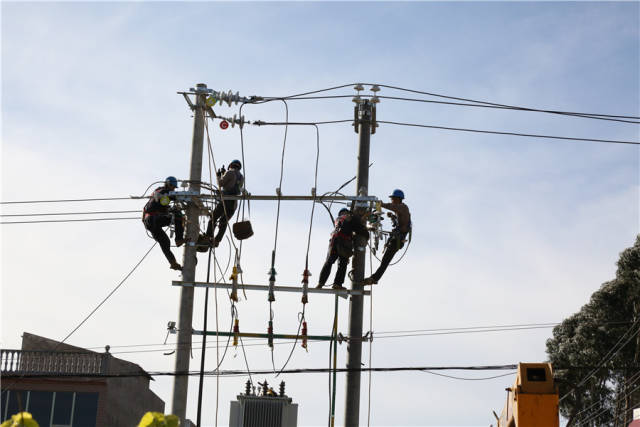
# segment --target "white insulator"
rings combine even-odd
[[[361,91],[365,89],[364,88],[359,82],[358,85],[357,83],[355,87],[354,85],[354,89],[357,91]]]

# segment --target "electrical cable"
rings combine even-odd
[[[156,246],[157,242],[155,242],[130,271],[108,295],[86,316],[77,326],[58,343],[52,351],[56,351],[57,348],[61,345],[87,321],[107,300],[119,289],[149,254],[155,246]]]
[[[597,373],[599,369],[603,367],[605,363],[612,359],[624,346],[640,332],[640,318],[634,322],[634,323],[623,335],[611,349],[603,358],[596,368],[591,372],[573,388],[559,399],[559,402],[563,401],[567,396],[583,385],[592,377]],[[627,334],[631,332],[635,326],[638,326],[637,330],[631,334],[625,343],[621,345],[622,340],[626,338]],[[617,346],[620,345],[620,347],[616,349]]]
[[[635,124],[640,124],[640,122],[632,119],[640,119],[640,118],[631,116],[616,116],[564,111],[548,110],[523,107],[496,104],[476,103],[468,103],[452,102],[413,98],[389,96],[360,94],[359,97],[371,99],[372,98],[424,103],[469,107],[487,108],[531,112],[535,112],[591,119],[626,123]],[[353,94],[349,95],[335,95],[315,96],[288,98],[286,99],[290,101],[305,100],[332,99],[353,98]],[[625,117],[633,120],[626,120]]]
[[[23,221],[4,221],[0,222],[0,224],[4,225],[17,224],[24,224],[47,223],[60,223],[83,222],[104,221],[127,220],[141,220],[140,216],[135,217],[125,217],[103,218],[75,219],[55,220],[45,220]]]
[[[402,126],[435,129],[454,131],[489,134],[515,136],[522,137],[560,140],[584,142],[594,142],[616,144],[640,145],[640,142],[620,140],[615,140],[588,138],[569,137],[548,135],[498,131],[483,130],[464,128],[460,128],[440,126],[390,121],[385,121],[377,120],[378,123]],[[258,126],[271,125],[277,126],[288,125],[296,125],[325,124],[354,122],[350,119],[348,120],[339,120],[319,122],[293,122],[289,123],[277,122],[254,122],[253,124]]]
[[[583,138],[533,134],[519,133],[513,132],[493,131],[473,129],[463,128],[457,128],[440,126],[419,124],[388,121],[384,121],[378,120],[377,123],[414,127],[446,130],[477,133],[503,135],[535,138],[563,140],[570,141],[595,142],[617,144],[640,145],[640,142],[617,140],[596,139],[590,138]]]
[[[409,89],[393,86],[381,84],[377,85],[381,87],[414,93],[449,99],[460,101],[471,102],[479,104],[482,104],[521,110],[532,111],[568,115],[588,116],[599,117],[604,117],[630,119],[640,119],[638,116],[631,116],[604,114],[593,113],[573,112],[559,111],[546,109],[542,110],[525,107],[521,107],[504,104],[490,102],[458,97],[444,95]],[[367,85],[374,85],[369,83],[361,83]]]
[[[501,365],[465,366],[409,366],[378,368],[366,368],[362,367],[358,368],[301,368],[284,370],[284,373],[291,374],[306,374],[334,372],[342,373],[353,372],[407,372],[430,371],[449,371],[453,370],[468,371],[491,371],[508,370],[512,371],[517,369],[517,364]],[[93,378],[115,378],[159,376],[195,376],[199,375],[199,370],[195,371],[180,372],[170,371],[158,371],[142,372],[138,371],[107,374],[83,374],[84,377]],[[20,373],[19,377],[27,378],[69,377],[78,376],[74,373],[67,374],[63,373],[56,373],[55,375],[44,373],[38,373],[26,374]],[[229,377],[246,375],[248,371],[242,370],[226,370],[220,371],[220,375]],[[249,371],[255,375],[263,375],[272,373],[271,368]],[[209,376],[215,375],[215,371],[206,371],[204,375]],[[6,373],[6,377],[11,377],[11,373]]]
[[[315,125],[316,133],[316,156],[314,176],[314,197],[312,205],[307,244],[305,259],[305,272],[308,271],[308,266],[310,246],[316,200],[315,196],[318,183],[318,171],[320,148],[320,143],[319,128]],[[301,328],[305,318],[305,311],[306,303],[303,303],[301,315],[298,320],[299,320],[298,330],[291,350],[288,357],[280,371],[276,376],[276,379],[286,367],[290,360],[296,347]]]
[[[122,211],[102,211],[80,212],[75,212],[53,213],[33,213],[11,214],[0,214],[0,217],[12,217],[35,216],[48,216],[71,215],[85,215],[102,214],[139,213],[141,210],[124,210]]]
[[[111,198],[97,198],[75,199],[69,199],[47,200],[40,200],[18,201],[6,201],[0,202],[0,204],[24,204],[47,203],[72,202],[100,201],[125,200],[137,200],[130,197],[113,197]]]
[[[478,381],[489,380],[493,379],[512,375],[517,374],[517,370],[503,374],[488,377],[478,378],[469,378],[453,376],[438,373],[432,372],[428,370],[423,370],[422,372],[451,379],[470,381]]]

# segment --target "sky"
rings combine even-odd
[[[359,82],[382,84],[437,94],[541,109],[632,116],[640,116],[640,11],[638,2],[81,2],[5,2],[1,2],[2,46],[2,202],[140,196],[148,187],[170,175],[188,179],[193,120],[185,100],[178,93],[205,82],[209,88],[251,95],[280,97]],[[632,245],[639,230],[639,153],[636,145],[559,140],[396,126],[381,123],[371,141],[369,193],[383,200],[396,188],[404,190],[413,221],[413,237],[405,257],[388,271],[365,303],[364,331],[374,330],[374,342],[363,345],[363,362],[371,367],[496,365],[544,361],[552,328],[386,338],[398,331],[560,322],[580,309],[599,286],[614,277],[619,252]],[[23,331],[61,340],[79,324],[133,268],[153,243],[138,220],[2,225],[2,348],[19,348]],[[113,354],[151,371],[171,371],[175,365],[165,324],[177,319],[180,289],[170,283],[179,279],[157,246],[120,288],[66,342],[101,352],[109,344]],[[377,426],[487,426],[495,422],[491,411],[500,412],[514,375],[471,382],[420,372],[382,372],[372,374],[370,399],[367,374],[362,375],[360,423]],[[381,99],[377,112],[378,120],[472,129],[638,142],[638,125],[550,114]],[[246,126],[243,131],[246,187],[253,194],[274,194],[279,184],[284,127]],[[275,265],[278,285],[299,285],[304,266],[311,209],[310,202],[282,202]],[[349,123],[319,126],[318,192],[333,191],[356,174],[358,137]],[[256,235],[244,243],[241,263],[246,283],[266,285],[275,235],[276,203],[253,202],[250,217]],[[316,156],[315,127],[288,127],[281,192],[287,195],[311,194]],[[287,382],[287,393],[298,405],[299,426],[326,425],[329,409],[327,374],[260,375],[254,381]],[[228,424],[230,403],[243,389],[247,376],[205,379],[202,424],[209,426],[220,425]],[[289,120],[306,122],[351,119],[354,105],[348,98],[288,101]],[[114,201],[1,205],[3,214],[140,210],[144,199]],[[230,348],[220,369],[272,370],[271,353],[263,340],[246,340],[246,363],[241,350]],[[265,332],[270,311],[264,293],[249,292],[237,305],[242,331]],[[309,256],[313,285],[324,260],[332,224],[324,208],[315,209]],[[241,156],[239,127],[222,130],[217,120],[208,126],[217,167]],[[310,334],[329,334],[333,318],[333,298],[311,294],[305,313]],[[297,294],[276,294],[274,332],[296,333],[301,305]],[[298,346],[286,368],[328,368],[328,344],[312,342],[307,353]],[[208,328],[223,330],[229,327],[230,308],[226,292],[210,293]],[[284,102],[243,107],[246,120],[286,121]],[[171,409],[172,378],[157,376],[150,386]],[[344,374],[337,374],[336,425],[344,420]],[[195,290],[194,328],[203,329],[204,290]],[[292,348],[290,342],[274,346],[274,367],[282,368]],[[198,378],[189,383],[188,418],[196,419]],[[348,300],[339,300],[339,331],[348,334]],[[383,88],[379,95],[436,100],[440,98]],[[506,373],[445,371],[448,376],[478,379]],[[221,116],[239,115],[239,105],[215,107]],[[216,368],[216,349],[207,349],[205,370]],[[200,255],[196,279],[206,280],[206,255]],[[200,347],[194,346],[190,369],[199,369]],[[346,347],[338,347],[338,367],[346,366]],[[351,86],[322,94],[354,95]],[[44,218],[2,216],[3,222]],[[139,217],[138,213],[92,216]],[[209,167],[205,161],[201,175],[208,181]],[[172,248],[181,261],[182,248]],[[343,191],[355,194],[353,183]],[[229,254],[226,242],[219,252]]]

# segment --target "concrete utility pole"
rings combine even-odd
[[[357,181],[357,196],[368,196],[370,138],[372,127],[372,104],[367,100],[361,100],[357,96],[356,101],[356,126],[358,126],[359,140]],[[363,309],[363,295],[352,295],[350,301],[349,335],[350,339],[347,346],[348,359],[346,369],[361,369]],[[344,425],[348,427],[359,427],[360,388],[361,378],[361,371],[348,371],[346,378],[345,419]],[[356,237],[355,252],[352,265],[353,269],[352,290],[362,290],[365,271],[365,250],[360,248],[366,248],[366,238]]]
[[[192,327],[194,287],[182,287],[180,300],[176,355],[174,384],[172,408],[172,414],[177,415],[181,420],[181,424],[185,424],[186,416],[187,397],[189,376],[187,374],[189,370],[190,356],[192,341]],[[199,193],[202,170],[202,165],[204,130],[204,112],[207,84],[198,84],[196,90],[196,103],[194,109],[194,120],[191,157],[189,191]],[[187,223],[186,230],[186,246],[184,251],[182,277],[185,282],[195,281],[195,272],[197,260],[196,244],[199,234],[199,210],[195,203],[189,203],[186,212]]]

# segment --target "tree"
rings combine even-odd
[[[546,342],[548,358],[555,368],[557,381],[560,388],[560,413],[570,420],[567,426],[610,427],[627,426],[631,419],[632,408],[640,406],[640,234],[634,245],[621,253],[615,279],[605,283],[591,297],[589,302],[583,306],[579,312],[566,319],[553,329],[553,337]]]

